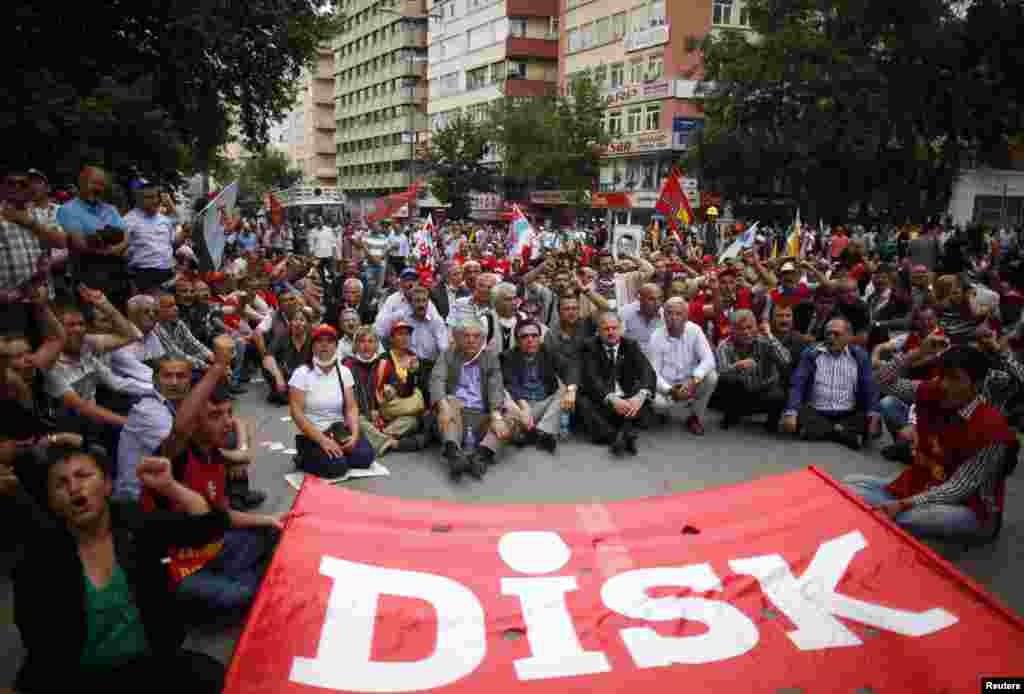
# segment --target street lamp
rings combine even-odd
[[[413,87],[412,98],[409,108],[409,138],[410,152],[409,175],[409,189],[412,190],[415,183],[415,170],[417,133],[415,127],[415,87]],[[397,10],[381,7],[378,11],[414,20],[444,19],[443,15],[432,13],[427,13],[423,15],[407,15]],[[409,221],[413,221],[416,205],[416,198],[414,194],[409,203]]]

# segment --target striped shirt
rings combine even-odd
[[[721,343],[717,350],[718,375],[736,374],[742,379],[748,391],[759,391],[780,383],[782,375],[788,368],[792,359],[790,351],[773,336],[755,336],[746,348],[741,348],[731,336]],[[747,359],[754,359],[755,367],[751,369],[739,370],[735,368],[735,363]]]
[[[810,405],[813,409],[825,412],[850,412],[856,408],[856,395],[858,376],[858,366],[848,347],[838,354],[834,354],[822,345],[816,349],[816,367]]]
[[[982,449],[972,458],[961,464],[945,482],[910,498],[910,502],[915,506],[927,504],[964,504],[976,491],[989,511],[990,517],[995,517],[998,512],[997,499],[998,488],[1003,477],[1007,447],[1003,444],[993,444]],[[895,395],[909,402],[915,402],[918,388],[922,382],[898,377],[909,355],[902,354],[883,365],[878,374],[878,381]],[[966,421],[972,416],[979,404],[987,399],[984,385],[982,392],[972,401],[957,411],[958,416]]]
[[[1002,353],[993,357],[992,365],[979,392],[979,398],[991,404],[1005,414],[1005,405],[1024,388],[1024,366],[1010,353]],[[886,363],[878,373],[879,385],[888,393],[906,402],[914,403],[917,387],[922,381],[899,377],[908,366],[907,361],[908,353],[902,353],[899,357]]]

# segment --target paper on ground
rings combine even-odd
[[[295,455],[297,454],[297,450],[293,448],[288,448],[281,451],[282,454],[291,455]]]
[[[292,420],[293,419],[289,416],[284,416],[286,417],[282,417],[280,421],[285,422],[291,422]]]
[[[272,442],[268,447],[270,450],[277,451],[283,450],[286,446],[282,443],[278,442]]]
[[[350,479],[384,476],[390,476],[389,470],[378,462],[374,462],[370,468],[364,469],[350,470],[345,477],[334,480],[329,483],[334,484],[346,481]],[[296,490],[300,489],[305,476],[304,472],[292,472],[284,475],[286,482]]]

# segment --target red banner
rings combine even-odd
[[[372,223],[378,222],[393,215],[405,205],[416,201],[418,188],[423,181],[418,180],[409,188],[404,191],[380,198],[375,203],[374,208],[367,216],[368,221]]]
[[[1024,623],[946,562],[849,495],[828,476],[813,468],[745,484],[681,495],[605,504],[485,506],[391,499],[343,490],[307,478],[236,650],[228,676],[227,694],[444,691],[501,694],[517,690],[547,694],[623,692],[978,692],[980,676],[1020,676]]]

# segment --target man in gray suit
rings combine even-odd
[[[511,429],[502,414],[505,397],[499,354],[485,350],[482,324],[474,317],[468,317],[457,323],[454,330],[455,346],[439,357],[432,372],[430,382],[430,398],[434,405],[443,442],[443,457],[448,465],[453,481],[458,481],[465,472],[480,480],[488,466],[493,463],[501,444],[509,438]],[[462,444],[468,434],[472,436],[476,451],[468,456],[462,449]]]

